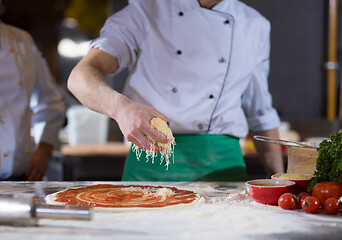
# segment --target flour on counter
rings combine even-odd
[[[324,235],[323,239],[341,239],[342,227],[342,215],[330,216],[318,214],[314,215],[305,213],[300,210],[283,210],[277,206],[263,205],[252,200],[246,192],[243,183],[187,183],[154,183],[154,185],[175,186],[181,189],[191,190],[199,194],[202,198],[195,204],[184,208],[164,209],[149,211],[112,213],[102,212],[96,212],[92,221],[80,221],[41,219],[39,227],[28,227],[24,228],[0,226],[0,239],[7,239],[20,240],[24,238],[35,240],[59,240],[72,238],[76,240],[106,240],[119,239],[124,240],[128,239],[151,240],[172,240],[176,239],[185,240],[206,240],[210,239],[221,240],[231,239],[238,240],[257,240],[292,239],[318,239]]]

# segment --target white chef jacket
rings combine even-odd
[[[31,159],[31,154],[34,150],[34,143],[45,142],[54,145],[57,143],[58,132],[64,121],[65,106],[59,93],[46,63],[31,37],[28,33],[15,27],[0,23],[0,158],[1,162],[0,169],[0,179],[5,179],[11,176],[22,175],[27,168]],[[34,140],[30,133],[32,124]]]
[[[268,82],[270,46],[270,23],[255,10],[237,0],[225,0],[217,4],[211,9],[202,8],[197,0],[130,0],[128,6],[119,12],[109,17],[101,31],[101,36],[90,43],[90,48],[98,48],[118,59],[119,65],[118,72],[127,67],[131,70],[123,93],[135,101],[152,106],[167,116],[169,125],[174,133],[191,133],[225,134],[237,137],[245,137],[249,130],[258,131],[270,130],[279,126],[280,122],[278,114],[272,106],[272,99],[268,89]]]

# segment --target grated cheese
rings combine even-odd
[[[164,187],[162,188],[150,188],[132,187],[125,187],[127,188],[122,188],[122,191],[133,192],[137,192],[141,193],[145,195],[152,195],[158,197],[158,196],[162,197],[175,195],[175,192],[169,188]]]
[[[168,196],[175,195],[175,192],[168,188],[160,188],[153,194],[156,196]]]
[[[150,123],[152,127],[164,134],[169,139],[168,143],[162,143],[153,139],[149,136],[146,137],[152,142],[151,145],[152,150],[145,150],[146,154],[146,161],[148,162],[151,157],[152,164],[153,162],[154,164],[154,159],[157,155],[157,152],[155,150],[154,145],[156,145],[164,149],[160,152],[161,156],[161,160],[160,164],[162,164],[165,158],[165,163],[167,170],[170,163],[170,158],[174,151],[175,140],[172,133],[171,129],[168,127],[166,122],[159,118],[153,118]],[[133,144],[132,149],[132,151],[136,153],[136,156],[139,162],[143,150]],[[173,164],[174,162],[174,157],[173,159]]]
[[[295,180],[307,180],[311,179],[313,175],[307,174],[299,174],[289,173],[285,173],[287,174],[283,174],[277,177],[278,179]]]

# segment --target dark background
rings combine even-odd
[[[249,5],[255,8],[268,19],[271,21],[272,28],[271,37],[271,67],[269,81],[270,90],[273,96],[274,104],[282,118],[321,118],[325,116],[326,112],[326,72],[324,69],[324,63],[327,58],[326,54],[327,26],[327,12],[326,5],[328,1],[320,0],[244,0]]]

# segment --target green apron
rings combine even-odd
[[[174,156],[170,156],[170,165],[166,168],[164,159],[162,164],[160,164],[160,152],[154,159],[154,164],[150,158],[147,162],[145,151],[143,151],[138,162],[135,152],[131,150],[126,160],[122,180],[125,181],[247,181],[247,174],[245,164],[240,148],[239,139],[230,136],[224,135],[205,134],[191,135],[175,134],[175,138],[176,144],[174,150]]]

